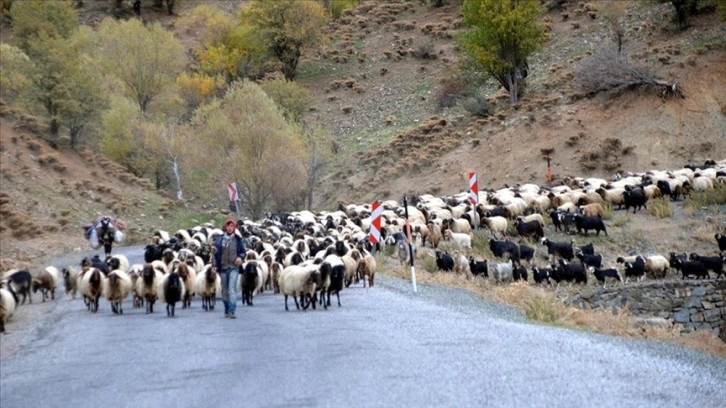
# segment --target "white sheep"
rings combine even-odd
[[[505,263],[495,263],[493,266],[493,277],[497,283],[510,282],[513,280],[513,267],[512,260],[509,260]]]
[[[144,299],[146,307],[146,313],[153,313],[153,308],[154,304],[159,297],[158,289],[164,275],[165,274],[158,270],[151,264],[145,264],[135,285],[135,291],[138,296]]]
[[[604,201],[609,203],[614,206],[614,205],[618,205],[618,209],[624,205],[624,198],[623,194],[625,191],[625,187],[619,187],[607,189],[601,187],[596,190],[597,193],[600,194]]]
[[[54,295],[58,280],[58,269],[53,266],[48,266],[42,271],[36,277],[32,279],[32,285],[33,294],[40,290],[42,294],[42,300],[44,303],[49,292],[50,298],[54,300]]]
[[[650,256],[647,256],[645,260],[645,266],[644,268],[645,272],[650,273],[655,277],[665,278],[670,266],[669,260],[661,255],[654,255]]]
[[[129,269],[128,274],[131,279],[132,283],[132,298],[133,296],[132,304],[133,308],[140,308],[144,303],[143,299],[136,290],[136,283],[141,275],[144,265],[140,263],[137,263],[130,266]]]
[[[444,240],[448,241],[452,241],[461,248],[467,248],[471,249],[471,238],[472,240],[471,234],[461,233],[452,232],[452,231],[448,229],[444,231]]]
[[[191,307],[191,299],[194,293],[194,285],[196,281],[196,270],[191,266],[183,262],[175,262],[173,265],[172,272],[178,273],[183,283],[182,300],[182,308]]]
[[[462,253],[458,251],[453,251],[452,257],[454,261],[454,272],[458,274],[463,274],[468,278],[470,274],[469,259]]]
[[[208,311],[214,310],[216,302],[216,298],[221,296],[221,278],[217,272],[213,269],[211,265],[206,265],[198,275],[197,273],[196,281],[194,287],[194,292],[200,295],[202,299],[202,306],[203,310]]]
[[[129,275],[124,271],[120,269],[112,270],[103,281],[103,296],[110,302],[112,311],[115,314],[123,314],[123,310],[122,306],[123,302],[129,295],[132,289],[132,281]]]
[[[508,221],[505,217],[499,216],[492,216],[490,217],[481,217],[482,222],[491,232],[494,237],[496,237],[498,232],[502,237],[506,235],[506,233],[508,226]]]
[[[17,301],[15,295],[9,290],[4,288],[0,288],[0,333],[5,332],[5,326],[14,313],[17,305]]]
[[[289,310],[287,302],[289,296],[293,297],[298,311],[302,305],[302,309],[306,310],[311,303],[314,310],[316,306],[314,300],[316,289],[321,283],[321,277],[318,265],[310,262],[301,264],[288,266],[284,268],[279,277],[279,281],[280,292],[284,295],[285,303],[285,311]],[[301,301],[298,304],[298,295]]]

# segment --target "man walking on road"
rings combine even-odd
[[[239,275],[239,269],[246,254],[246,248],[243,240],[241,236],[235,233],[236,229],[236,223],[233,219],[228,219],[224,222],[223,229],[225,233],[216,237],[215,242],[216,249],[214,266],[220,275],[222,288],[222,297],[224,304],[226,318],[236,318],[235,314],[237,298],[237,283]]]

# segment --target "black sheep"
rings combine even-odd
[[[603,221],[600,216],[585,216],[577,213],[574,217],[576,229],[578,234],[582,233],[584,230],[584,234],[587,235],[588,231],[592,230],[596,231],[596,235],[600,236],[599,235],[600,231],[604,232],[607,237],[608,234],[605,225]]]
[[[591,267],[591,271],[592,270],[595,277],[598,281],[603,283],[603,287],[604,287],[606,279],[610,278],[621,282],[623,281],[619,272],[616,268],[595,268]]]
[[[258,282],[259,276],[257,270],[257,261],[249,261],[240,267],[240,274],[242,293],[242,304],[246,304],[253,307],[253,294]]]
[[[626,283],[630,277],[635,277],[637,281],[641,281],[645,276],[645,261],[643,257],[637,256],[634,262],[624,262],[624,270],[626,279]]]
[[[442,252],[436,249],[436,263],[439,271],[453,271],[454,267],[454,261],[452,257],[446,252]]]
[[[180,275],[176,272],[171,272],[166,278],[163,285],[163,292],[165,301],[167,304],[166,308],[168,317],[174,317],[175,313],[175,303],[181,301],[184,291],[183,284]]]
[[[715,238],[718,244],[720,252],[721,251],[726,251],[726,235],[722,234],[718,233],[720,234],[715,234]]]
[[[710,270],[716,273],[716,278],[717,278],[724,274],[723,266],[726,261],[726,255],[710,256],[702,256],[696,253],[690,253],[689,259],[693,261],[701,261],[704,265],[707,270]]]
[[[532,269],[533,278],[535,283],[539,284],[547,280],[547,284],[550,284],[550,277],[552,272],[551,268],[539,268],[535,266]]]
[[[523,266],[519,265],[521,266],[515,266],[513,269],[513,280],[516,281],[522,280],[525,282],[529,281],[528,280],[528,274],[527,269]]]
[[[328,262],[323,262],[320,269],[321,271],[321,277],[323,280],[325,276],[329,276],[329,280],[330,282],[326,293],[321,293],[321,298],[320,300],[324,307],[324,309],[331,305],[330,297],[332,293],[336,294],[339,308],[341,305],[339,293],[342,289],[344,284],[345,266],[342,262],[339,264],[332,265]],[[327,299],[325,298],[327,293]]]
[[[647,209],[646,203],[648,198],[642,188],[638,187],[628,189],[626,186],[626,191],[623,192],[624,204],[626,212],[627,212],[629,208],[633,207],[633,213],[636,213],[637,210],[641,208]]]

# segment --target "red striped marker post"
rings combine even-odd
[[[381,220],[382,208],[379,201],[376,201],[372,203],[371,223],[369,235],[369,241],[373,245],[372,252],[375,256],[376,245],[380,242],[381,236],[380,230]]]
[[[475,207],[479,202],[478,189],[477,172],[468,172],[469,186],[469,200],[471,204]],[[472,219],[476,230],[479,223],[477,219],[477,214],[476,209],[473,213]]]

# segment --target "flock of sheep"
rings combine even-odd
[[[393,200],[382,202],[382,242],[374,246],[381,251],[391,245],[402,264],[408,260],[406,224],[410,225],[414,256],[420,249],[435,253],[437,269],[487,277],[491,273],[496,281],[527,280],[529,272],[523,265],[528,261],[534,282],[586,282],[589,274],[604,283],[607,278],[622,281],[621,271],[613,267],[606,268],[601,255],[596,254],[592,245],[575,247],[572,242],[556,242],[545,237],[545,227],[582,234],[590,231],[608,233],[602,218],[605,203],[613,207],[637,210],[646,207],[649,199],[664,196],[677,201],[695,190],[713,189],[726,183],[726,160],[706,162],[704,166],[633,174],[608,180],[597,178],[568,178],[562,185],[547,187],[530,184],[480,191],[478,205],[470,205],[468,191],[449,197],[437,197],[429,194],[413,197],[407,207]],[[283,295],[286,311],[290,296],[298,309],[329,307],[334,293],[340,306],[340,291],[355,282],[373,286],[377,265],[369,235],[371,220],[371,205],[340,204],[337,210],[320,212],[302,211],[274,214],[261,221],[238,220],[237,231],[248,243],[247,255],[241,268],[238,289],[243,303],[252,307],[254,296],[266,291]],[[56,268],[50,265],[33,278],[27,270],[12,270],[5,273],[0,284],[0,331],[14,311],[21,295],[23,304],[32,291],[42,291],[43,300],[54,299],[60,278],[64,282],[67,298],[82,295],[87,310],[97,313],[101,297],[109,301],[112,313],[123,314],[123,301],[131,297],[133,306],[152,314],[157,301],[166,306],[167,316],[174,317],[176,302],[191,308],[193,297],[200,297],[203,310],[212,311],[221,292],[220,277],[212,267],[215,237],[224,232],[209,223],[171,233],[156,231],[145,249],[145,263],[130,265],[126,256],[115,254],[102,260],[97,257],[83,259],[79,267]],[[660,255],[617,258],[626,277],[642,278],[647,273],[662,277],[670,267],[680,271],[684,276],[710,277],[709,271],[722,275],[726,256],[726,235],[717,233],[719,255],[671,254],[670,259]],[[471,254],[473,231],[477,226],[490,231],[489,248],[496,259],[478,260]],[[547,267],[537,267],[535,254],[538,245],[547,249],[550,258]],[[513,242],[513,237],[535,238],[535,245]],[[438,246],[443,242],[456,249],[450,254]]]

